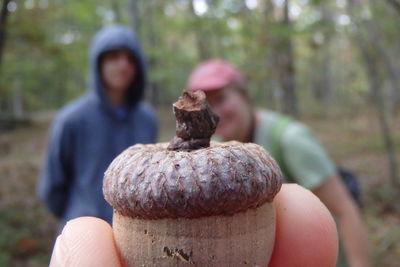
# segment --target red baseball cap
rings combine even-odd
[[[219,89],[223,88],[228,85],[234,82],[239,84],[244,85],[244,80],[240,72],[232,65],[228,62],[221,59],[211,59],[206,61],[205,61],[196,66],[190,75],[186,86],[187,90],[200,90],[207,91]]]

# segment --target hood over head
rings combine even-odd
[[[98,31],[93,38],[89,52],[89,64],[90,68],[89,81],[89,86],[102,103],[109,108],[111,108],[111,104],[106,97],[104,90],[104,85],[101,78],[101,74],[99,64],[100,56],[105,52],[120,49],[126,49],[130,51],[135,59],[136,69],[135,77],[127,92],[127,101],[126,103],[128,107],[134,105],[143,98],[143,96],[146,80],[146,69],[143,56],[137,39],[133,31],[126,27],[118,24],[116,25],[107,26]]]

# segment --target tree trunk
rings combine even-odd
[[[387,50],[381,41],[383,37],[381,34],[382,30],[376,22],[376,14],[372,13],[373,14],[372,21],[367,21],[367,25],[369,30],[368,32],[372,35],[372,40],[376,40],[372,43],[380,59],[383,64],[383,66],[386,70],[387,77],[392,88],[392,93],[390,97],[391,104],[390,106],[392,107],[391,114],[395,114],[395,111],[399,109],[400,105],[400,79],[399,75],[398,70],[392,59],[387,55]],[[370,3],[376,5],[376,2],[372,2]],[[397,3],[400,5],[400,2]]]
[[[159,40],[158,35],[156,32],[155,17],[155,13],[158,7],[158,1],[155,0],[145,1],[150,3],[150,7],[147,13],[146,20],[146,24],[148,28],[147,41],[150,48],[155,49],[159,44]],[[160,101],[160,85],[158,81],[154,80],[149,80],[149,98],[151,102],[154,106],[158,106]],[[149,65],[150,69],[155,70],[159,65],[159,63],[156,56],[152,55],[149,58]]]
[[[3,0],[1,4],[0,17],[0,74],[1,76],[3,53],[6,39],[7,17],[9,13],[7,7],[10,0]],[[8,100],[4,100],[6,99],[8,95],[3,93],[2,95],[1,92],[1,87],[0,90],[0,100],[1,98],[0,105],[0,114],[3,109],[6,110],[7,102],[11,102]],[[2,108],[4,102],[4,108]]]
[[[3,0],[2,2],[0,14],[0,65],[1,67],[3,52],[5,44],[6,36],[6,27],[7,17],[9,13],[7,7],[10,0]]]
[[[282,112],[298,118],[299,114],[295,89],[295,77],[294,58],[293,47],[291,38],[291,34],[286,33],[292,29],[291,22],[289,16],[289,0],[285,0],[284,5],[284,12],[283,19],[281,23],[287,30],[284,34],[284,36],[280,36],[278,43],[279,46],[277,52],[277,64],[279,67],[279,79],[282,91]]]
[[[17,81],[15,89],[13,91],[13,103],[12,107],[13,111],[13,117],[17,120],[22,120],[25,118],[25,114],[23,106],[23,99],[21,89],[21,83]]]
[[[131,0],[129,8],[130,11],[131,23],[136,32],[138,38],[143,47],[147,47],[149,49],[154,49],[158,44],[158,36],[155,31],[156,27],[155,25],[154,14],[157,10],[157,1],[153,0],[141,1],[135,0]],[[146,97],[152,105],[156,106],[159,104],[160,96],[159,97],[160,89],[159,82],[157,81],[148,79],[148,87],[146,91]],[[149,69],[154,70],[156,69],[159,63],[154,56],[151,55],[146,58],[148,58],[148,62]],[[145,21],[143,15],[146,14]],[[146,25],[146,30],[144,30],[144,25]]]
[[[264,16],[264,25],[262,33],[261,39],[265,48],[265,58],[264,62],[265,66],[265,78],[264,83],[267,89],[266,96],[266,103],[268,107],[273,108],[277,107],[277,87],[278,89],[277,74],[278,72],[275,67],[276,55],[277,44],[276,36],[273,35],[273,31],[271,29],[276,22],[274,19],[274,14],[275,8],[274,4],[272,0],[266,0],[265,3],[263,12]]]
[[[398,14],[400,15],[400,0],[385,0],[393,7],[394,7]]]
[[[392,187],[400,187],[400,181],[398,175],[397,161],[393,138],[391,134],[390,124],[389,124],[385,109],[383,93],[382,92],[382,87],[380,79],[378,61],[382,60],[381,55],[376,49],[372,50],[377,54],[373,55],[369,46],[376,47],[373,42],[379,41],[374,39],[372,41],[361,33],[361,26],[358,22],[355,14],[354,13],[355,5],[354,0],[348,0],[348,9],[353,18],[355,17],[354,21],[358,29],[355,35],[356,40],[360,49],[361,54],[364,61],[370,87],[370,90],[372,94],[374,103],[376,108],[381,130],[383,140],[388,160],[389,169]],[[372,36],[373,39],[376,36]]]
[[[385,110],[384,98],[382,92],[382,88],[381,83],[379,79],[379,75],[378,71],[376,67],[377,61],[372,59],[365,47],[362,48],[363,57],[366,67],[368,74],[368,78],[374,102],[376,107],[380,125],[383,140],[388,159],[391,181],[394,186],[400,186],[399,182],[398,177],[396,154],[393,139],[389,125],[387,116]]]
[[[142,33],[141,28],[140,17],[139,0],[131,0],[129,3],[130,22],[132,26],[133,29],[135,30],[136,34],[141,41],[142,39]]]
[[[112,0],[111,5],[111,7],[115,15],[115,21],[118,23],[122,23],[122,16],[121,14],[119,2],[116,0]]]
[[[324,43],[322,47],[317,48],[312,52],[315,52],[315,61],[311,64],[310,68],[311,76],[311,88],[313,96],[315,99],[326,104],[327,104],[332,94],[331,91],[332,91],[330,63],[331,58],[330,49],[330,43]]]
[[[311,78],[312,83],[311,87],[313,95],[315,99],[326,104],[329,100],[332,95],[332,90],[331,59],[332,58],[331,51],[331,37],[332,33],[330,29],[333,22],[332,13],[329,7],[329,3],[323,1],[318,4],[318,9],[322,15],[322,21],[324,26],[316,33],[321,35],[321,40],[313,40],[315,57],[315,62],[311,66]]]
[[[194,3],[193,0],[190,0],[190,10],[192,15],[195,20],[199,20],[199,26],[194,29],[196,44],[198,49],[198,53],[200,61],[202,61],[210,58],[211,56],[209,49],[210,43],[206,40],[210,39],[211,40],[210,36],[207,38],[205,38],[204,29],[203,31],[202,23],[201,19],[196,15],[194,7]]]

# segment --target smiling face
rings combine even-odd
[[[126,91],[132,83],[134,79],[136,72],[136,67],[134,59],[132,54],[126,49],[119,49],[106,52],[102,55],[100,65],[101,76],[106,89],[108,94],[111,98],[111,102],[116,102],[116,104],[121,101],[125,95]]]
[[[243,142],[247,141],[248,138],[251,131],[252,119],[252,110],[249,102],[241,91],[231,86],[229,86],[224,88],[206,91],[207,99],[213,111],[219,116],[220,120],[217,126],[216,132],[224,141],[235,140]]]

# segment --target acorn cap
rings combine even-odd
[[[151,144],[147,145],[139,144],[129,147],[113,161],[105,173],[103,184],[103,191],[105,198],[120,215],[143,219],[182,218],[195,218],[207,216],[230,215],[250,209],[256,208],[267,202],[271,202],[281,187],[282,175],[278,165],[275,161],[261,146],[251,143],[241,143],[232,141],[224,143],[211,142],[210,147],[203,148],[192,151],[172,151],[167,149],[168,143]]]

